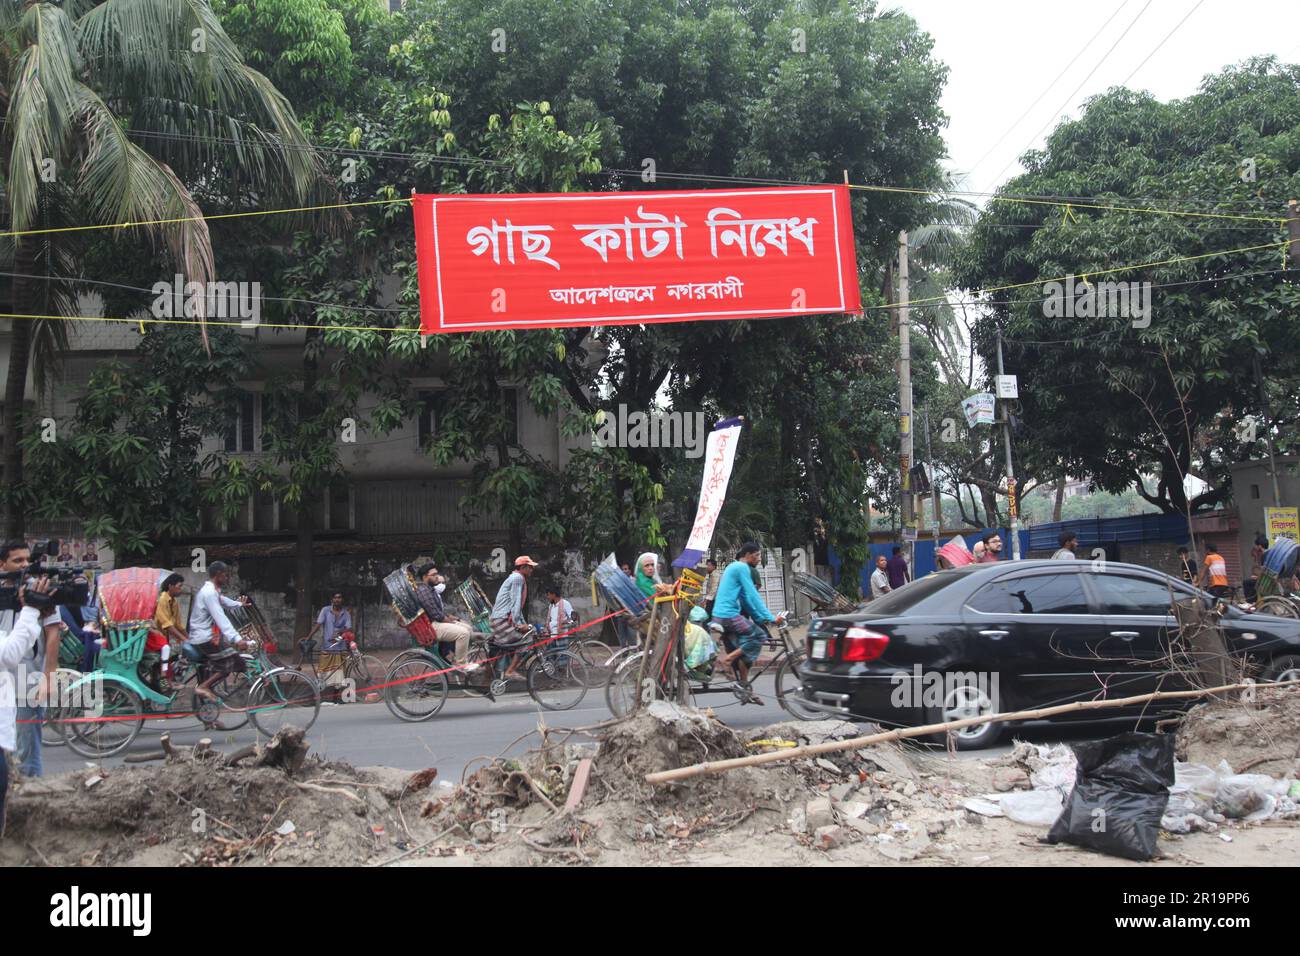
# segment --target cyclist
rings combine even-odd
[[[495,643],[505,647],[526,643],[525,635],[532,630],[526,619],[528,581],[538,564],[525,554],[516,558],[513,571],[501,585],[492,609],[489,620]],[[522,655],[511,653],[508,667],[502,676],[503,680],[523,679],[518,670]]]
[[[731,667],[736,671],[739,683],[747,687],[749,669],[757,660],[763,646],[764,632],[755,623],[777,622],[778,617],[769,610],[753,582],[752,571],[760,560],[761,548],[757,543],[747,542],[737,551],[736,560],[724,570],[718,589],[714,607],[714,617],[724,628],[723,640],[728,652],[719,657],[720,662]],[[750,691],[749,702],[761,703],[760,699]]]

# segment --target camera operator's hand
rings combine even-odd
[[[19,590],[19,599],[25,607],[31,607],[44,612],[53,606],[54,600],[51,592],[49,578],[42,576],[30,584],[22,586]]]

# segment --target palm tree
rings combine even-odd
[[[66,275],[66,263],[50,251],[49,235],[21,235],[56,224],[42,208],[68,210],[78,224],[140,223],[145,236],[165,251],[176,270],[192,281],[209,282],[215,273],[211,240],[192,187],[231,207],[285,198],[300,202],[325,191],[323,173],[288,102],[264,76],[248,67],[206,0],[0,0],[0,105],[5,117],[2,146],[3,199],[14,244],[11,312],[22,315],[72,315],[73,297],[53,291],[59,284],[29,277]],[[34,347],[49,353],[67,340],[60,319],[14,319],[5,396],[4,471],[8,536],[22,535],[22,517],[16,493],[21,477],[22,406]]]

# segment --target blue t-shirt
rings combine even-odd
[[[751,566],[744,561],[736,560],[729,564],[723,572],[713,610],[713,617],[720,619],[732,618],[743,614],[758,622],[768,622],[776,620],[754,584]]]

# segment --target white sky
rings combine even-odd
[[[950,67],[942,103],[950,122],[945,134],[949,155],[948,165],[963,190],[990,191],[1021,170],[1015,159],[1029,147],[1039,147],[1062,116],[1076,117],[1084,100],[1123,82],[1197,4],[1197,0],[1153,0],[1140,18],[1133,22],[1148,0],[1093,0],[1087,3],[1032,0],[884,0],[880,9],[902,8],[935,40],[933,55]],[[1204,76],[1251,56],[1272,54],[1292,63],[1300,58],[1300,3],[1295,0],[1205,0],[1124,86],[1148,91],[1162,101],[1194,94]],[[1008,133],[1008,129],[1046,89],[1040,101]],[[1119,7],[1119,12],[1092,42],[1088,42]],[[1056,77],[1082,49],[1082,54],[1057,81]]]

